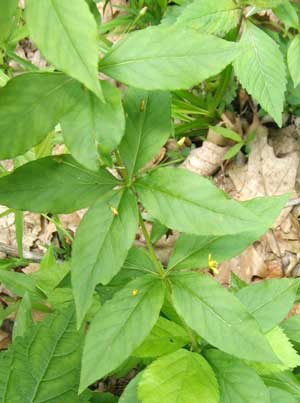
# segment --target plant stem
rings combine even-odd
[[[67,231],[56,217],[50,217],[46,214],[41,214],[44,218],[51,222],[56,226],[58,230],[60,230],[62,234],[68,238],[72,243],[74,240],[71,234]]]
[[[129,176],[127,170],[124,165],[118,150],[115,151],[115,155],[117,162],[117,163],[119,167],[120,174],[124,180],[127,185],[131,183],[130,182]]]
[[[156,256],[155,252],[152,245],[150,238],[140,211],[139,209],[139,223],[143,233],[145,240],[149,253],[151,259],[157,272],[161,277],[165,277],[165,272],[160,262]],[[124,165],[120,155],[118,151],[116,149],[115,155],[117,162],[119,166],[119,170],[122,177],[127,185],[130,185],[130,179],[126,168]]]
[[[155,253],[154,249],[151,242],[149,234],[147,230],[143,219],[140,210],[139,213],[139,223],[140,225],[147,245],[151,260],[152,260],[156,270],[161,277],[165,277],[165,272],[160,262],[156,256]]]

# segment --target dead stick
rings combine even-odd
[[[4,253],[9,256],[15,257],[19,257],[18,251],[17,248],[13,247],[14,246],[7,245],[1,242],[0,243],[0,252]],[[42,260],[43,256],[42,254],[38,254],[33,252],[28,251],[24,251],[23,253],[23,257],[28,260],[39,263]]]

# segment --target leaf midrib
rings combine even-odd
[[[54,13],[56,16],[58,21],[63,29],[63,30],[65,34],[68,38],[70,43],[71,43],[72,47],[77,55],[88,74],[88,76],[94,80],[94,76],[91,73],[89,68],[86,64],[80,52],[75,45],[75,44],[66,26],[63,22],[63,19],[59,12],[59,11],[56,5],[55,4],[55,0],[50,0],[51,2]]]
[[[237,216],[227,213],[229,212],[223,213],[221,213],[213,209],[206,206],[204,206],[194,201],[187,199],[184,198],[167,191],[166,189],[158,188],[152,185],[142,183],[141,181],[140,181],[136,183],[136,187],[141,187],[149,191],[154,191],[154,195],[156,191],[156,193],[160,193],[176,200],[182,201],[185,203],[190,204],[204,210],[206,210],[217,215],[224,217],[224,216],[229,217],[236,219],[238,219],[242,222],[249,223],[251,223],[252,226],[255,219],[256,223],[263,224],[265,223],[257,221],[258,216],[257,218],[254,214],[253,219],[253,220],[245,220],[240,217],[241,216]],[[248,213],[250,212],[245,209]]]
[[[39,390],[40,386],[52,360],[53,356],[58,344],[62,338],[66,331],[66,330],[69,326],[73,316],[73,314],[69,316],[67,321],[66,321],[65,325],[58,336],[51,350],[51,353],[49,359],[44,367],[40,376],[39,379],[35,378],[37,382],[35,387],[33,391],[33,394],[31,398],[33,402]],[[30,344],[27,349],[27,355],[30,354],[31,345],[32,345],[39,332],[36,332],[35,336]]]

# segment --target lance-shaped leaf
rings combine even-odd
[[[137,388],[143,374],[143,372],[139,372],[129,383],[126,387],[119,400],[119,403],[141,403],[141,402],[138,398],[138,392]]]
[[[85,343],[82,363],[81,384],[80,391],[92,383],[108,374],[122,364],[143,341],[150,332],[153,326],[157,320],[163,303],[165,290],[164,283],[160,280],[151,275],[146,275],[131,282],[119,292],[115,294],[113,298],[104,304],[92,321]]]
[[[225,41],[211,35],[199,33],[191,29],[158,26],[152,27],[129,34],[126,38],[115,45],[106,55],[100,63],[101,70],[106,74],[118,80],[134,87],[150,90],[166,90],[187,89],[222,71],[237,56],[238,48],[234,43]]]
[[[244,4],[248,4],[263,8],[272,8],[277,6],[283,3],[286,0],[242,0],[243,5]]]
[[[190,339],[185,329],[180,326],[176,323],[166,319],[164,317],[160,317],[149,335],[142,344],[134,351],[133,355],[137,357],[147,358],[156,357],[163,355],[168,354],[177,350],[185,345],[189,343]]]
[[[290,45],[288,50],[287,57],[289,70],[295,87],[300,83],[300,74],[299,70],[300,58],[300,35],[297,35],[293,40]]]
[[[169,261],[168,269],[174,269],[178,270],[188,268],[190,269],[207,267],[208,257],[210,254],[213,259],[220,263],[237,255],[242,252],[245,248],[263,235],[268,227],[272,226],[285,202],[285,195],[281,198],[272,197],[266,198],[258,198],[243,202],[242,205],[252,211],[258,216],[264,217],[265,225],[257,228],[257,231],[239,233],[234,235],[214,236],[198,236],[185,234],[181,234],[175,245],[175,247]]]
[[[23,336],[32,323],[32,306],[30,297],[29,293],[26,292],[23,297],[20,303],[16,317],[13,329],[13,339],[14,341],[16,337]]]
[[[136,200],[134,196],[130,190],[126,190],[119,193],[112,198],[97,201],[90,209],[83,219],[78,229],[73,247],[72,264],[72,281],[74,297],[75,297],[78,322],[81,323],[92,301],[92,296],[96,285],[100,283],[107,284],[118,272],[121,268],[131,247],[136,235],[138,224],[138,212]]]
[[[27,293],[33,298],[38,299],[43,299],[43,295],[36,287],[34,279],[29,276],[22,273],[11,271],[0,270],[0,282],[2,283],[16,295],[22,297]]]
[[[255,361],[278,362],[279,360],[273,352],[266,338],[260,331],[258,324],[236,297],[221,286],[218,282],[206,275],[191,272],[187,273],[178,272],[170,277],[172,284],[172,299],[176,310],[188,325],[211,344],[217,347],[221,350],[237,357]]]
[[[287,315],[294,303],[299,285],[299,280],[291,279],[274,279],[268,280],[244,287],[236,295],[239,300],[244,304],[247,309],[255,318],[259,324],[263,332],[266,333],[279,324]]]
[[[0,401],[1,403],[5,403],[6,400],[5,400],[8,387],[10,380],[11,371],[11,367],[13,362],[13,352],[10,350],[3,352],[0,355]]]
[[[47,157],[34,161],[28,163],[18,168],[11,174],[0,178],[0,203],[11,208],[22,210],[45,213],[49,212],[54,213],[68,213],[88,206],[115,187],[119,182],[107,171],[103,168],[97,172],[90,171],[80,165],[69,155],[59,155],[61,156]]]
[[[177,25],[186,26],[190,27],[200,32],[219,35],[223,35],[238,25],[240,14],[241,16],[241,10],[233,0],[221,0],[216,2],[204,0],[196,0],[187,5],[177,20]]]
[[[82,89],[76,105],[67,115],[62,118],[61,124],[66,145],[74,157],[83,165],[92,170],[97,170],[101,162],[101,154],[105,155],[109,153],[118,146],[124,133],[125,127],[125,121],[123,109],[121,101],[120,91],[107,82],[103,82],[103,91],[106,103],[104,103],[90,91]]]
[[[300,316],[298,315],[293,315],[287,320],[281,323],[280,327],[283,329],[288,338],[298,343],[300,343]]]
[[[245,232],[235,235],[213,236],[198,236],[185,234],[181,234],[176,243],[169,261],[168,269],[172,269],[179,270],[188,268],[191,269],[207,267],[209,254],[210,256],[219,263],[238,255],[248,246],[258,239],[265,231],[261,230],[256,232]]]
[[[171,133],[171,95],[167,92],[148,92],[141,90],[130,88],[125,95],[124,106],[126,114],[126,131],[120,146],[120,152],[122,159],[126,166],[130,177],[158,154],[161,148],[165,144]]]
[[[4,41],[4,42],[9,38],[12,33],[14,26],[15,21],[14,20],[15,15],[17,11],[18,4],[18,0],[12,0],[8,1],[2,0],[1,2],[0,25],[1,29],[0,30],[0,42]]]
[[[10,365],[6,370],[7,372],[5,384],[0,379],[0,401],[7,402],[21,403],[38,402],[55,402],[59,403],[68,402],[81,402],[76,392],[79,380],[79,371],[82,348],[83,332],[76,330],[74,306],[70,306],[65,309],[49,316],[37,325],[29,328],[24,337],[17,338],[10,351]]]
[[[53,129],[63,115],[69,111],[75,104],[80,89],[80,85],[70,78],[63,74],[57,73],[27,73],[11,79],[5,87],[0,89],[0,159],[11,158],[23,154],[31,148],[41,142],[46,135]]]
[[[206,357],[214,370],[216,374],[220,390],[220,403],[241,403],[250,402],[271,403],[268,389],[265,385],[262,380],[256,372],[242,361],[225,353],[214,349],[210,349],[205,354]]]
[[[296,398],[297,403],[298,402],[300,397],[300,382],[298,378],[291,372],[287,371],[283,372],[281,372],[269,374],[262,377],[265,384],[269,387],[275,387],[283,390],[289,393]],[[275,402],[278,403],[282,403],[280,402]]]
[[[180,403],[191,402],[219,403],[219,394],[217,381],[213,371],[209,364],[201,355],[185,350],[178,350],[178,351],[155,360],[143,373],[142,378],[138,386],[138,395],[143,403],[154,403],[158,402],[171,403],[176,402]]]
[[[274,119],[280,127],[282,123],[282,116],[284,101],[284,95],[286,87],[286,71],[283,56],[277,44],[270,36],[250,22],[246,22],[243,29],[242,37],[240,43],[241,52],[240,57],[235,59],[234,66],[238,78],[243,86],[260,104]]]
[[[279,364],[259,362],[261,363],[254,362],[249,364],[261,375],[270,374],[274,374],[278,372],[282,372],[294,369],[295,368],[300,365],[300,357],[290,341],[283,331],[280,327],[275,327],[270,332],[266,334],[266,336],[274,352],[281,362]]]
[[[298,29],[299,23],[299,19],[296,8],[293,3],[292,5],[289,0],[283,0],[283,2],[273,9],[273,11],[277,18],[282,21],[287,29],[293,28]]]
[[[270,398],[270,403],[297,403],[298,401],[293,395],[279,388],[271,387],[269,388]]]
[[[67,0],[28,0],[26,3],[26,19],[31,39],[32,39],[47,59],[50,62],[58,69],[81,82],[88,88],[101,98],[103,97],[98,76],[98,56],[97,33],[97,24],[85,0],[74,0],[71,2]]]
[[[152,172],[148,175],[136,181],[135,185],[141,200],[151,215],[170,228],[188,233],[207,236],[214,235],[237,234],[245,231],[245,227],[249,231],[256,231],[262,228],[265,230],[271,225],[269,215],[266,220],[263,216],[255,214],[255,199],[251,204],[246,206],[233,200],[229,199],[225,193],[215,187],[209,180],[189,171],[178,168],[160,168]],[[278,214],[286,200],[286,196],[275,199],[278,203],[274,205],[272,199],[270,199],[275,210]],[[261,208],[261,200],[257,203]]]

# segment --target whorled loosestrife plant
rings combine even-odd
[[[219,1],[194,0],[180,1],[130,1],[130,14],[102,25],[93,0],[27,0],[24,12],[19,9],[17,0],[1,2],[0,21],[1,67],[0,78],[0,159],[13,159],[15,170],[11,173],[3,171],[0,181],[0,203],[15,214],[19,254],[22,255],[22,211],[41,213],[56,224],[62,247],[59,252],[50,246],[38,271],[27,276],[12,269],[26,263],[21,259],[3,260],[0,266],[0,281],[21,299],[3,298],[6,308],[0,311],[0,321],[16,313],[12,346],[0,355],[0,401],[8,403],[51,402],[116,402],[119,398],[108,393],[97,393],[87,388],[96,382],[112,375],[123,378],[133,367],[139,370],[118,401],[124,403],[193,403],[296,402],[300,400],[299,365],[299,317],[284,320],[297,298],[298,279],[269,280],[248,286],[234,276],[228,290],[198,268],[215,268],[216,264],[237,255],[267,232],[290,196],[264,197],[239,203],[230,199],[209,180],[175,166],[177,156],[168,155],[158,166],[150,163],[170,137],[178,140],[187,132],[205,133],[209,125],[216,124],[225,107],[230,109],[239,82],[261,107],[260,115],[269,114],[280,127],[283,112],[296,110],[300,79],[299,5],[285,0]],[[28,35],[49,63],[41,70],[15,54],[16,44]],[[80,224],[72,246],[72,259],[68,259],[69,242],[57,214],[70,212],[89,207]],[[181,232],[166,268],[157,257],[152,243],[169,229]],[[271,8],[279,19],[275,30],[256,16],[264,8]],[[65,143],[65,155],[52,156],[53,141]],[[135,248],[133,244],[139,229],[143,234],[147,248]],[[113,46],[105,34],[119,28],[120,40]],[[100,72],[129,87],[124,91],[99,76]],[[32,324],[32,310],[43,312],[44,320]],[[148,233],[145,218],[153,222],[153,231]],[[64,256],[64,264],[56,260],[57,252]],[[239,150],[248,143],[237,140]]]

